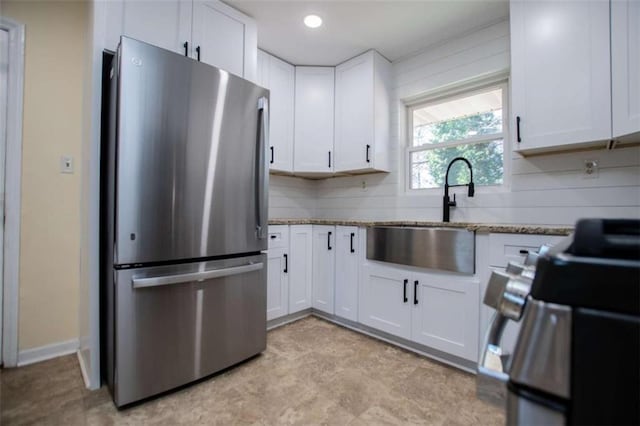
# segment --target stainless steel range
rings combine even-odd
[[[640,220],[584,219],[577,223],[574,235],[552,248],[543,248],[538,255],[530,254],[525,265],[510,264],[506,273],[493,272],[483,302],[497,310],[486,338],[478,369],[478,397],[493,402],[505,404],[508,425],[623,425],[640,424]],[[512,355],[505,354],[501,347],[502,333],[508,320],[522,323],[515,350]]]
[[[268,91],[228,72],[123,36],[110,70],[109,126],[106,233],[107,246],[102,280],[106,302],[104,306],[106,371],[104,375],[117,406],[125,405],[179,386],[226,368],[263,351],[266,345],[266,255],[260,252],[267,249],[267,200],[268,170],[266,163],[268,112]]]

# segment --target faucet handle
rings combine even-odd
[[[475,187],[473,181],[470,181],[468,185],[468,197],[473,197],[475,192]]]

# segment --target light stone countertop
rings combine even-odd
[[[484,223],[454,222],[412,221],[404,221],[400,220],[394,221],[349,220],[321,219],[299,219],[273,218],[269,220],[269,225],[298,225],[302,224],[323,225],[362,226],[362,227],[377,226],[407,226],[430,227],[443,227],[464,228],[468,230],[483,233],[504,233],[527,234],[550,235],[568,235],[573,232],[574,227],[566,226],[530,225],[522,224],[494,224]]]

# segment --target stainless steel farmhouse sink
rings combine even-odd
[[[439,228],[400,226],[375,226],[367,229],[367,259],[461,273],[472,275],[475,271],[475,233],[466,229],[454,228]]]

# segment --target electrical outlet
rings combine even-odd
[[[367,182],[363,180],[361,183],[362,192],[363,191],[367,191]]]
[[[599,174],[599,165],[597,160],[591,159],[587,159],[589,160],[584,160],[584,178],[598,178]]]
[[[74,172],[73,161],[73,157],[68,155],[63,155],[60,159],[60,172],[62,173],[69,174],[73,174]]]

